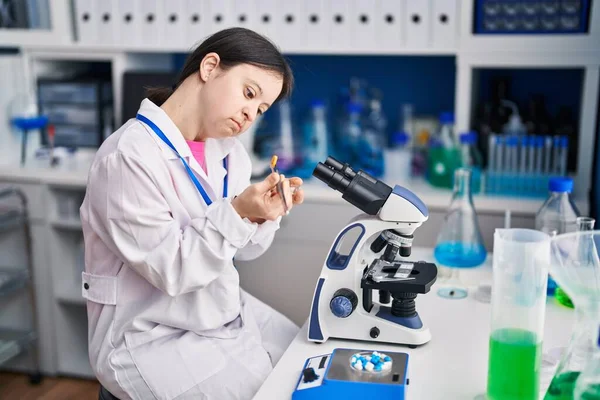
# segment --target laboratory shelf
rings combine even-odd
[[[36,338],[36,337],[33,331],[17,330],[0,328],[0,366],[18,355],[26,349]]]
[[[4,268],[0,267],[0,296],[6,296],[24,288],[29,280],[29,275],[26,269],[12,269]]]

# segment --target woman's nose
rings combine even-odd
[[[243,111],[244,116],[249,122],[253,122],[256,116],[256,113],[254,113],[247,108],[246,107]]]

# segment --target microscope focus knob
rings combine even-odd
[[[333,296],[330,302],[330,309],[334,315],[340,318],[345,318],[349,316],[355,309],[358,303],[358,297],[355,292],[350,289],[343,288],[336,291]]]

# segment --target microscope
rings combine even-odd
[[[330,156],[324,163],[319,162],[312,174],[333,189],[342,193],[342,198],[364,212],[351,220],[338,234],[326,258],[314,292],[309,318],[308,341],[323,342],[330,337],[402,344],[413,348],[426,343],[431,339],[430,331],[422,322],[416,309],[415,300],[417,294],[428,293],[437,276],[437,268],[435,264],[422,261],[408,261],[403,258],[410,257],[414,231],[428,219],[428,209],[416,195],[407,189],[397,185],[392,188],[361,170],[356,172],[347,164],[342,163]],[[373,299],[373,292],[378,293],[378,302]]]

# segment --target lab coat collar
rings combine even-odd
[[[205,153],[207,172],[206,174],[196,160],[192,155],[191,151],[182,134],[175,124],[164,111],[150,100],[146,98],[142,102],[138,113],[145,116],[160,128],[182,157],[184,157],[192,169],[207,182],[209,183],[214,192],[210,194],[213,199],[215,189],[221,187],[226,171],[223,167],[222,161],[231,151],[236,143],[237,138],[232,138],[214,139],[210,138],[206,140],[205,149]],[[178,155],[165,143],[152,132],[155,139],[161,148],[166,158],[170,160],[179,160]]]

